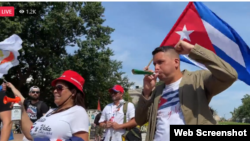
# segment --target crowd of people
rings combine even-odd
[[[116,85],[109,89],[109,92],[113,102],[106,105],[97,117],[95,121],[96,129],[96,140],[101,140],[102,130],[105,129],[105,132],[103,141],[141,141],[142,139],[140,131],[137,127],[148,123],[148,129],[146,135],[146,141],[170,141],[169,125],[176,124],[186,125],[193,124],[200,125],[205,124],[212,125],[216,124],[209,106],[212,97],[220,93],[232,85],[237,80],[238,75],[234,68],[210,51],[197,44],[193,45],[183,41],[179,41],[175,47],[166,46],[157,48],[152,52],[155,69],[154,72],[147,67],[144,69],[155,73],[152,75],[145,75],[143,82],[143,90],[136,107],[130,102],[124,101],[123,96],[125,91],[121,85]],[[58,78],[51,82],[53,88],[54,102],[58,107],[50,109],[45,103],[39,100],[40,88],[35,86],[31,87],[29,93],[30,100],[26,100],[19,91],[10,83],[4,83],[3,90],[9,87],[15,95],[21,98],[20,104],[22,108],[21,124],[21,128],[26,140],[35,140],[39,139],[43,140],[60,141],[74,141],[78,140],[89,141],[89,121],[85,105],[85,95],[83,88],[85,81],[83,77],[76,72],[71,70],[67,70]],[[5,105],[0,102],[1,109],[0,114],[3,123],[3,127],[1,133],[1,141],[8,141],[11,129],[11,114],[9,111],[11,104]],[[186,54],[192,59],[206,66],[207,70],[202,70],[191,72],[187,70],[180,71],[180,61],[179,54]],[[157,78],[164,83],[156,86]],[[0,96],[3,97],[4,93],[0,91]]]

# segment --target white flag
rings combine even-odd
[[[18,62],[17,58],[19,55],[18,49],[19,51],[22,47],[22,39],[17,35],[15,34],[13,35],[1,42],[0,43],[0,78],[2,78],[4,74],[7,74],[10,68],[14,67],[15,66],[19,65],[19,60]]]

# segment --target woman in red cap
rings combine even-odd
[[[73,136],[82,138],[84,141],[88,141],[89,119],[87,113],[85,109],[84,98],[83,87],[85,80],[76,72],[70,70],[66,70],[60,77],[56,79],[52,82],[52,86],[55,88],[53,92],[54,96],[54,102],[58,107],[54,109],[50,109],[47,113],[33,124],[29,118],[25,110],[23,108],[22,118],[21,122],[23,134],[25,135],[27,139],[32,140],[36,138],[48,138],[52,141],[67,140]],[[21,104],[23,103],[24,99],[20,93],[12,84],[7,85],[10,87],[15,95],[21,97]],[[33,110],[36,112],[36,109]]]

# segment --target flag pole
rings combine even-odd
[[[98,97],[97,110],[100,110],[101,111],[100,98],[101,97]]]
[[[4,75],[2,78],[5,83],[8,83],[8,81],[6,81],[6,78],[5,80]]]
[[[152,58],[147,66],[148,69],[153,60],[153,58]]]
[[[153,58],[152,58],[147,66],[148,69],[153,60]],[[158,83],[160,81],[159,79]]]

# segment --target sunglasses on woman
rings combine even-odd
[[[59,92],[60,92],[65,89],[67,88],[65,87],[62,86],[62,85],[59,85],[55,86],[54,90],[55,89]]]

